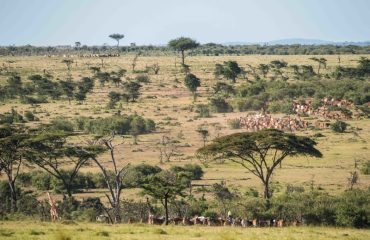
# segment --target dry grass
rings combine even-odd
[[[182,133],[181,146],[181,155],[162,165],[165,169],[176,164],[199,163],[193,156],[196,149],[202,146],[202,140],[196,130],[201,125],[207,125],[210,132],[210,138],[243,130],[229,130],[227,123],[228,119],[244,116],[248,113],[212,114],[211,118],[196,119],[196,114],[186,109],[193,104],[191,95],[183,85],[183,75],[179,73],[179,66],[174,67],[175,57],[139,57],[136,69],[144,69],[146,65],[158,63],[161,69],[158,75],[150,75],[152,82],[143,87],[142,95],[137,103],[123,104],[122,113],[131,114],[136,113],[143,116],[154,119],[158,126],[157,132],[151,134],[139,136],[139,145],[131,145],[131,138],[124,138],[126,143],[118,148],[117,156],[120,162],[159,164],[159,153],[157,145],[163,133],[175,137]],[[318,139],[318,147],[324,154],[323,159],[293,158],[287,159],[282,168],[277,171],[273,181],[279,184],[283,189],[285,185],[290,184],[302,185],[308,188],[313,180],[315,185],[333,193],[342,192],[347,186],[347,178],[354,167],[354,160],[363,158],[369,154],[370,126],[370,119],[347,121],[352,127],[363,129],[343,134],[335,134],[327,130],[321,132],[326,136]],[[101,88],[97,82],[97,86],[84,104],[80,105],[63,100],[33,107],[13,101],[0,105],[0,113],[8,111],[13,107],[22,113],[27,110],[35,110],[41,122],[48,122],[52,118],[60,116],[71,118],[81,116],[102,117],[111,115],[114,111],[106,109],[108,91],[119,90],[113,86],[108,86]],[[188,57],[185,62],[190,65],[192,72],[202,80],[202,86],[199,91],[200,95],[197,101],[205,103],[210,95],[207,90],[215,81],[213,75],[214,64],[229,60],[236,60],[243,68],[248,64],[256,65],[260,63],[266,63],[276,59],[284,60],[290,64],[316,64],[308,59],[312,56],[273,56],[247,55],[249,56]],[[63,79],[66,75],[66,66],[61,62],[63,58],[27,57],[1,57],[0,63],[10,59],[16,61],[11,66],[14,70],[19,72],[25,80],[29,74],[42,73],[44,68],[56,78]],[[224,179],[228,185],[244,189],[248,187],[261,188],[259,181],[245,170],[233,164],[218,165],[214,164],[206,168],[203,182],[210,183]],[[72,74],[75,80],[85,76],[92,76],[87,66],[100,65],[100,59],[75,59],[78,63],[72,67]],[[130,70],[130,66],[133,56],[124,56],[119,58],[105,59],[106,71],[116,70],[124,68],[129,70],[128,77],[136,76]],[[342,55],[340,64],[354,66],[359,55]],[[328,61],[328,68],[322,72],[331,71],[337,64],[337,56],[324,56]],[[366,188],[370,186],[370,176],[361,176],[357,187]],[[136,190],[125,191],[127,198],[137,198]],[[311,136],[316,132],[308,131],[301,131],[296,134]],[[79,197],[103,194],[90,192],[76,195]],[[83,168],[83,172],[93,172],[98,169],[94,167]],[[0,84],[6,80],[6,76],[0,76]],[[82,137],[75,141],[84,141]],[[244,81],[239,79],[239,85]],[[154,95],[157,99],[150,99]],[[245,178],[250,180],[240,180]]]
[[[82,223],[67,225],[59,223],[25,222],[0,222],[0,239],[45,239],[65,240],[69,239],[73,240],[86,239],[130,239],[135,240],[174,239],[178,240],[187,239],[193,239],[232,240],[237,240],[241,239],[246,240],[258,239],[265,240],[274,240],[278,239],[285,240],[309,240],[313,239],[317,240],[342,239],[361,240],[370,239],[370,230],[365,230],[338,228],[314,227],[300,227],[296,228],[292,227],[282,228],[248,228],[244,229],[240,228],[222,227],[166,226],[152,226],[135,224],[131,225],[122,224],[113,226],[100,224]]]

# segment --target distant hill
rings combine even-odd
[[[288,39],[283,39],[265,42],[228,42],[223,44],[226,45],[251,45],[255,44],[262,45],[292,45],[296,44],[303,45],[335,45],[342,46],[349,45],[364,46],[368,46],[370,45],[370,41],[358,42],[341,42],[329,41],[317,39],[313,39],[295,38],[290,38]]]

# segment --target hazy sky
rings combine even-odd
[[[338,41],[359,41],[370,40],[370,0],[0,0],[0,45],[51,45],[74,44],[77,40],[86,45],[116,44],[107,35],[117,32],[126,35],[120,45],[126,45],[133,41],[139,44],[164,44],[173,38],[181,36],[189,36],[202,43],[211,42],[223,43],[228,42],[255,42],[275,40],[289,38],[305,38]]]

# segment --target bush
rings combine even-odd
[[[238,118],[234,119],[231,119],[227,121],[228,126],[229,124],[230,129],[240,129],[241,127],[241,120]]]
[[[234,109],[230,106],[231,105],[224,100],[226,99],[220,98],[212,98],[210,101],[210,105],[213,111],[219,113],[223,113],[232,112],[233,110]]]
[[[366,175],[370,175],[370,160],[366,162],[361,169],[362,174]]]
[[[24,115],[24,117],[25,117],[27,121],[36,121],[39,119],[30,111],[26,111]]]
[[[336,122],[330,125],[330,127],[332,130],[333,131],[338,133],[342,133],[345,132],[346,128],[347,128],[348,124],[342,121],[337,120]]]
[[[200,104],[196,105],[196,112],[198,113],[198,117],[201,118],[206,118],[211,117],[211,115],[210,110],[208,105],[204,104]]]
[[[146,75],[142,74],[144,75],[139,75],[135,77],[135,80],[140,83],[149,83],[150,81],[150,79],[148,75]]]
[[[72,122],[65,118],[61,118],[63,117],[54,119],[50,122],[49,129],[55,131],[72,132],[74,131],[74,126]]]
[[[94,134],[101,135],[109,134],[114,131],[116,134],[123,135],[130,134],[134,132],[137,134],[142,134],[149,133],[155,130],[156,126],[154,121],[150,119],[146,119],[140,116],[136,115],[124,115],[122,116],[114,116],[105,118],[89,119],[85,117],[82,117],[75,120],[78,129],[86,132]]]
[[[370,191],[359,190],[355,190],[347,191],[342,195],[340,200],[336,209],[336,220],[338,225],[342,226],[359,228],[370,227]]]
[[[183,166],[173,166],[170,170],[176,173],[183,172],[189,173],[191,175],[191,179],[194,180],[200,180],[202,177],[204,173],[203,169],[198,165],[196,164],[187,164]]]

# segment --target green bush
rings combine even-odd
[[[58,118],[51,120],[49,127],[49,129],[55,131],[72,132],[74,131],[74,124],[66,118],[61,117],[59,118]]]
[[[339,201],[338,205],[336,209],[336,220],[337,224],[341,226],[361,228],[370,227],[370,190],[365,191],[356,189],[357,190],[346,191],[341,197]]]
[[[227,120],[229,121],[227,123],[231,130],[232,129],[240,129],[241,127],[241,120],[238,118],[234,119]]]
[[[195,164],[186,164],[183,166],[175,166],[171,167],[171,171],[178,173],[183,172],[188,173],[191,175],[191,179],[194,180],[200,180],[202,177],[204,173],[203,169],[199,165]]]
[[[200,104],[196,105],[196,112],[198,113],[198,117],[201,118],[206,118],[211,117],[211,115],[210,110],[208,105],[204,104]]]
[[[362,174],[366,175],[370,175],[370,160],[365,163],[363,165],[361,169]]]
[[[124,115],[120,116],[115,116],[104,118],[91,119],[84,117],[79,118],[74,120],[77,126],[77,129],[90,133],[94,134],[101,135],[109,134],[113,132],[120,135],[126,135],[135,132],[135,134],[142,134],[149,133],[155,130],[156,126],[154,121],[150,119],[146,119],[140,116],[136,115]]]
[[[25,117],[27,121],[36,121],[39,119],[30,111],[26,111],[24,115],[24,117]]]
[[[147,75],[141,74],[143,75],[139,75],[135,77],[135,80],[140,83],[149,83],[150,81],[150,77]]]
[[[342,133],[345,132],[346,128],[347,128],[348,124],[342,121],[338,120],[336,122],[330,125],[330,127],[332,130],[333,131],[338,133]]]
[[[232,106],[227,102],[226,101],[225,99],[221,98],[212,98],[210,101],[210,105],[212,110],[215,112],[219,113],[223,113],[232,112],[233,110]]]

